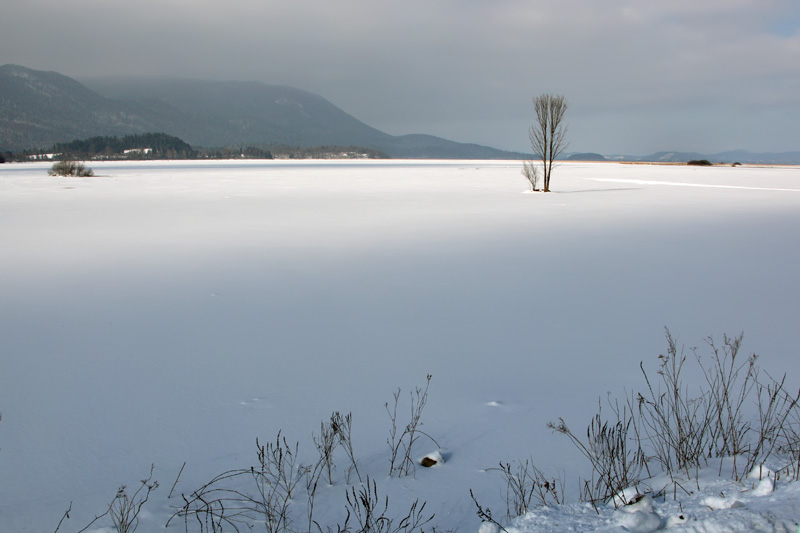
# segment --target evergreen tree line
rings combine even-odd
[[[84,159],[104,158],[115,159],[121,158],[140,159],[190,159],[196,157],[196,152],[191,146],[179,138],[162,133],[144,133],[146,134],[128,135],[120,138],[113,136],[97,136],[81,140],[76,140],[65,143],[59,143],[52,146],[48,153],[60,154],[59,158]]]
[[[388,155],[378,150],[359,146],[324,146],[302,147],[283,145],[269,145],[269,147],[257,146],[230,146],[222,148],[198,148],[198,158],[217,159],[368,159],[389,159]]]
[[[272,146],[241,145],[218,148],[193,148],[180,138],[162,133],[146,133],[121,137],[111,136],[98,136],[56,144],[46,149],[32,149],[15,152],[0,153],[0,163],[7,161],[24,161],[48,159],[61,160],[188,159],[385,159],[390,157],[379,150],[357,146],[325,146],[303,147],[282,145]]]
[[[318,159],[389,159],[390,157],[380,150],[357,146],[335,146],[295,147],[280,145],[271,147],[272,154],[275,158],[288,159],[307,159],[311,158]]]
[[[230,146],[222,148],[199,148],[197,157],[203,159],[273,159],[273,156],[269,149],[256,146]]]

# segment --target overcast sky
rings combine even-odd
[[[161,75],[210,79],[254,80],[298,87],[321,95],[364,122],[392,134],[425,133],[512,150],[527,150],[532,111],[531,97],[547,91],[567,96],[570,150],[642,155],[659,150],[694,150],[708,153],[739,148],[760,151],[800,150],[800,0],[224,0],[5,0],[0,17],[0,63],[14,63],[36,69],[54,70],[75,78],[109,75]]]

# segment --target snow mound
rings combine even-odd
[[[618,525],[624,528],[624,531],[628,531],[640,533],[648,533],[661,529],[663,524],[662,518],[655,510],[655,505],[651,496],[646,495],[634,500],[633,503],[624,506],[620,508],[614,513],[614,517]]]
[[[718,496],[708,496],[702,499],[702,504],[713,510],[728,509],[736,507],[741,507],[745,506],[734,496],[730,497]]]
[[[758,482],[754,489],[725,479],[712,479],[701,476],[698,490],[675,500],[668,498],[654,498],[648,495],[632,499],[633,503],[615,509],[611,506],[600,506],[595,510],[590,504],[580,503],[540,508],[514,520],[511,526],[507,528],[509,533],[540,533],[556,531],[577,531],[610,533],[623,532],[646,533],[670,529],[683,532],[712,533],[760,531],[765,532],[796,532],[800,526],[800,482],[795,481],[776,484],[772,478],[767,477]]]
[[[753,490],[752,493],[755,496],[763,497],[773,493],[775,484],[773,480],[769,478],[765,478],[760,481]]]
[[[499,528],[496,524],[489,522],[482,522],[478,530],[478,533],[499,533]]]

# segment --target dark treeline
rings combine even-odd
[[[222,148],[197,148],[197,158],[202,159],[386,159],[390,157],[379,150],[357,146],[325,146],[301,147],[284,145],[256,146],[230,146]]]
[[[48,153],[61,154],[61,158],[84,159],[104,158],[115,159],[119,158],[142,159],[190,159],[196,156],[195,150],[188,144],[179,138],[162,133],[146,133],[121,137],[100,136],[53,145]]]
[[[179,138],[162,133],[146,133],[121,137],[111,136],[98,136],[56,144],[46,149],[41,148],[25,150],[4,154],[7,161],[24,161],[48,159],[63,160],[87,160],[152,159],[193,159],[197,157],[197,152],[188,144]]]
[[[32,149],[11,153],[0,154],[0,163],[7,161],[56,160],[119,160],[132,159],[136,160],[159,159],[365,159],[385,159],[390,157],[379,150],[357,146],[327,146],[301,147],[281,145],[277,146],[260,146],[248,145],[230,146],[219,148],[194,148],[180,138],[161,133],[146,133],[121,137],[109,136],[98,136],[56,144],[46,149]]]
[[[269,149],[257,146],[229,146],[222,148],[199,148],[197,151],[197,157],[201,159],[272,159],[273,156]]]
[[[359,146],[327,146],[305,147],[277,146],[272,146],[271,151],[275,158],[290,159],[308,159],[312,158],[319,159],[386,159],[391,158],[386,154],[378,150]]]

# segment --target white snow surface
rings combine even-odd
[[[684,345],[702,347],[705,336],[745,333],[743,349],[760,354],[759,364],[773,375],[788,373],[788,388],[800,386],[796,331],[800,311],[800,170],[796,167],[697,167],[566,162],[554,170],[551,194],[528,194],[518,161],[195,161],[91,163],[95,178],[53,178],[43,163],[0,165],[0,533],[52,531],[72,501],[72,512],[60,531],[77,531],[104,510],[122,483],[134,488],[153,464],[160,484],[147,503],[138,532],[160,531],[181,498],[220,472],[255,464],[255,438],[268,442],[281,430],[309,463],[315,457],[312,435],[333,411],[352,412],[354,447],[361,471],[370,475],[400,513],[416,498],[426,501],[438,530],[492,531],[477,518],[469,490],[498,517],[505,515],[505,485],[495,468],[499,462],[532,459],[539,468],[565,478],[569,492],[588,467],[564,438],[549,432],[545,423],[561,416],[575,429],[586,427],[600,397],[640,387],[639,361],[652,371],[665,348],[664,326]],[[711,478],[679,502],[658,500],[633,513],[578,503],[539,509],[506,524],[511,533],[547,531],[648,531],[669,526],[682,531],[797,531],[800,520],[800,485],[752,479],[745,486]],[[389,478],[388,420],[385,405],[400,386],[402,401],[432,373],[422,428],[437,444],[421,436],[414,458],[438,449],[445,462],[403,478]],[[320,491],[317,519],[333,524],[343,516],[345,462],[337,456],[336,482]],[[183,463],[187,462],[171,500],[166,497]]]
[[[701,533],[750,532],[794,532],[800,528],[800,482],[777,483],[777,490],[763,490],[767,483],[775,488],[774,479],[768,478],[750,483],[738,483],[717,477],[718,473],[710,468],[702,472],[698,479],[680,481],[686,492],[677,496],[671,495],[656,502],[649,495],[632,504],[615,509],[612,505],[600,506],[596,509],[586,502],[539,508],[514,520],[507,529],[508,533],[533,533],[557,531],[635,532],[642,533],[665,530]]]

